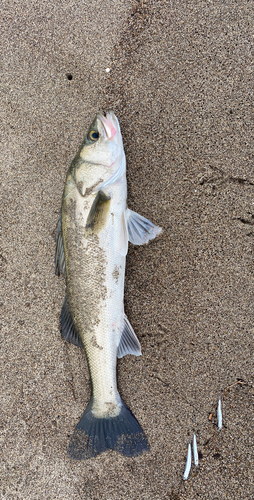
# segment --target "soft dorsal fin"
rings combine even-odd
[[[125,217],[127,225],[128,233],[128,238],[131,243],[138,245],[147,244],[151,240],[155,238],[163,229],[155,225],[150,221],[144,217],[133,211],[127,208],[125,212]]]
[[[117,353],[117,357],[120,358],[128,354],[139,356],[142,354],[141,351],[141,347],[138,339],[125,313],[124,315],[124,324],[122,333]]]
[[[65,276],[66,275],[65,260],[64,248],[63,243],[62,234],[61,213],[60,213],[55,239],[56,243],[55,258],[55,274],[59,276],[61,273]]]
[[[74,325],[72,317],[69,308],[67,297],[65,297],[62,308],[60,318],[60,324],[61,334],[64,339],[70,343],[71,343],[79,347],[83,347],[83,345]]]

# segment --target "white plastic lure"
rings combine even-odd
[[[191,466],[191,445],[189,442],[188,447],[187,457],[186,464],[184,473],[183,477],[183,480],[187,480],[190,472]]]
[[[199,462],[197,446],[196,436],[194,432],[193,439],[193,457],[195,466],[198,466]]]
[[[218,402],[217,413],[217,417],[218,429],[221,430],[222,428],[222,417],[221,402],[221,398],[219,398]]]

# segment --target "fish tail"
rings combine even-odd
[[[128,407],[122,402],[120,414],[116,417],[102,418],[96,418],[92,412],[92,397],[90,402],[83,415],[80,421],[76,427],[69,443],[67,454],[68,458],[72,459],[81,460],[91,458],[109,449],[114,450],[126,456],[130,457],[140,455],[144,451],[149,451],[149,446],[146,437],[140,425]]]

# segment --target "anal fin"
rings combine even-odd
[[[124,324],[122,334],[118,348],[117,355],[118,358],[122,358],[124,356],[128,354],[139,356],[142,354],[141,351],[141,347],[138,339],[125,313],[124,315]]]
[[[65,297],[62,308],[60,318],[60,324],[61,334],[64,339],[65,340],[79,347],[83,347],[83,345],[74,325],[72,317],[69,308],[67,297]]]

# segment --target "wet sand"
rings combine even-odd
[[[37,2],[29,0],[21,3],[11,1],[2,3],[1,30],[1,218],[2,232],[0,258],[1,270],[1,481],[0,498],[6,500],[65,499],[77,500],[164,499],[178,500],[211,499],[248,499],[254,496],[253,371],[254,265],[253,260],[254,220],[253,119],[253,33],[254,7],[249,1],[131,1]],[[126,458],[112,451],[85,462],[69,461],[66,456],[68,441],[91,395],[86,359],[80,349],[63,342],[59,330],[59,316],[64,295],[64,280],[54,275],[54,238],[66,172],[96,111],[112,107],[120,120],[127,159],[128,206],[164,228],[163,234],[143,248],[130,245],[127,261],[125,309],[142,346],[142,358],[127,356],[118,362],[119,391],[147,433],[151,450],[138,458]],[[195,429],[201,465],[192,468],[188,481],[182,482],[188,443]],[[222,397],[223,429],[219,432],[215,423],[218,396]]]

